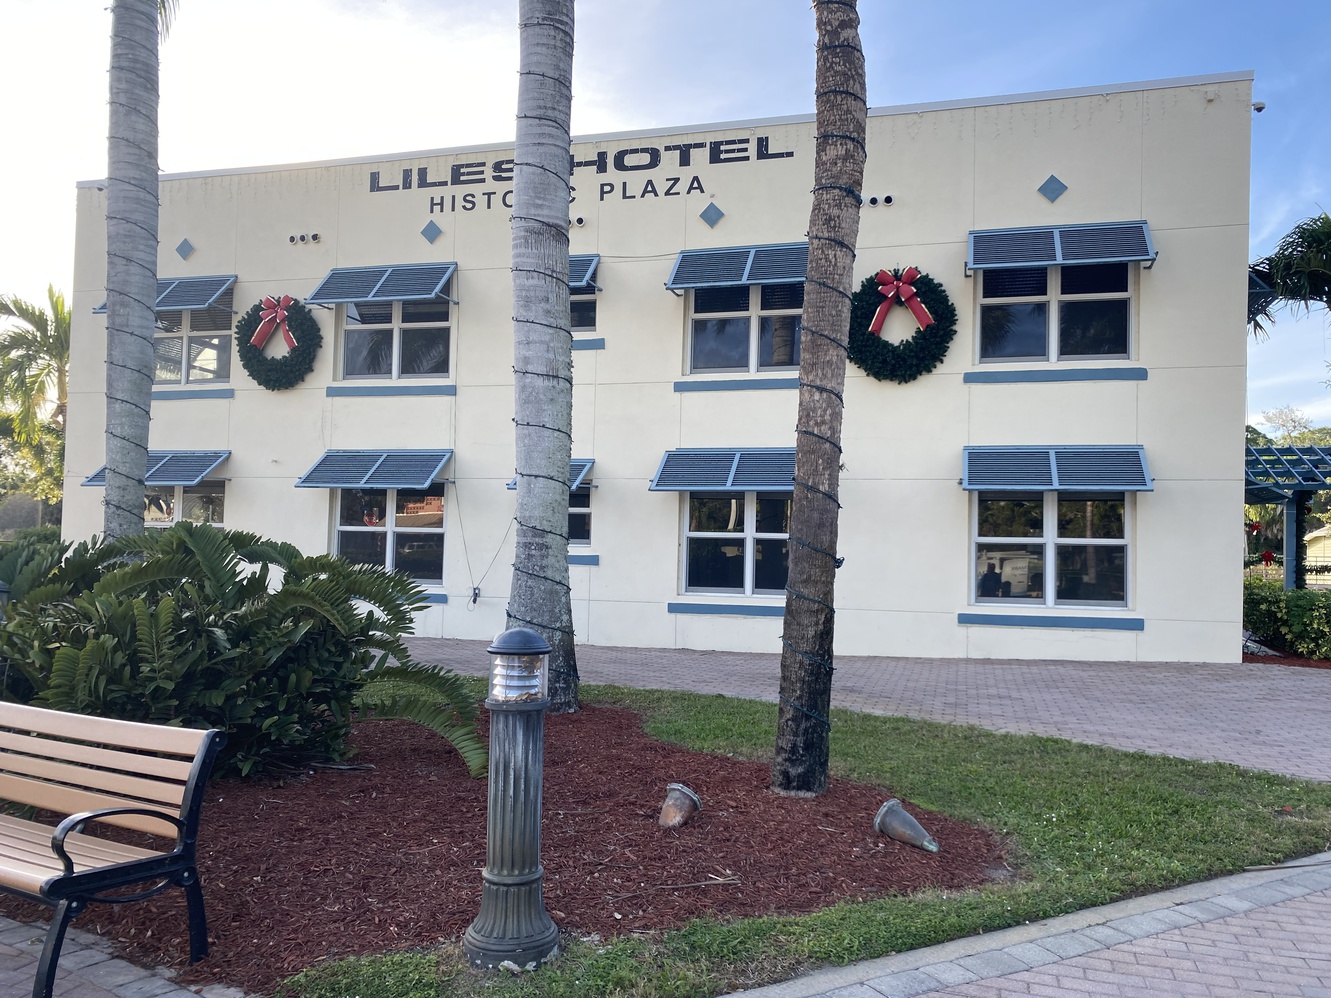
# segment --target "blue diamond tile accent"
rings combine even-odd
[[[180,244],[176,247],[176,251],[182,260],[187,260],[196,249],[193,245],[187,238],[182,240]]]
[[[421,235],[431,244],[441,235],[443,230],[431,219],[421,231]]]
[[[714,203],[709,203],[705,209],[701,212],[699,217],[710,227],[715,227],[724,216],[726,214]]]
[[[1037,190],[1041,194],[1051,203],[1055,202],[1062,194],[1068,190],[1068,185],[1061,181],[1056,176],[1051,174],[1048,178]]]

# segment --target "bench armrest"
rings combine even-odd
[[[89,821],[98,820],[111,816],[126,814],[139,814],[153,817],[175,826],[177,830],[177,850],[181,846],[186,829],[185,822],[174,815],[157,809],[136,807],[120,807],[81,812],[67,817],[59,823],[52,837],[51,846],[57,857],[61,860],[66,877],[74,874],[73,864],[64,847],[65,838],[72,832],[80,832]]]

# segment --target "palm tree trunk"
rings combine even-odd
[[[816,140],[813,206],[809,226],[809,256],[801,337],[800,391],[777,733],[772,770],[772,790],[791,796],[815,796],[826,791],[830,742],[830,697],[833,666],[834,588],[838,527],[842,415],[855,248],[859,226],[860,197],[865,161],[866,106],[864,58],[859,39],[859,16],[853,0],[814,0],[817,30],[816,101]]]
[[[112,17],[107,235],[107,354],[106,473],[104,531],[107,538],[142,533],[144,491],[152,384],[158,237],[158,0],[115,0]]]
[[[516,546],[508,616],[510,623],[535,628],[550,644],[550,709],[557,712],[577,711],[579,704],[567,556],[572,395],[572,366],[568,282],[568,227],[571,91],[574,26],[574,0],[519,0],[520,60],[512,229],[514,313],[516,462],[517,473]]]

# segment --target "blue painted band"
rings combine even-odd
[[[707,381],[676,381],[673,386],[676,393],[690,392],[740,391],[761,390],[798,389],[800,379],[796,378],[739,379]]]
[[[605,342],[604,338],[573,339],[571,346],[573,351],[588,350],[601,350],[605,348]]]
[[[760,605],[701,603],[672,603],[667,604],[668,612],[674,614],[719,615],[761,617],[782,617],[784,613],[784,604],[764,606]]]
[[[595,566],[599,565],[599,555],[593,554],[569,554],[567,557],[567,563],[571,566]]]
[[[1123,617],[1065,616],[1019,614],[958,613],[958,624],[1022,627],[1144,631],[1144,619]]]
[[[447,593],[427,593],[424,598],[424,602],[431,605],[443,605],[449,602]]]
[[[1146,368],[1125,368],[1074,368],[1066,369],[1048,368],[1028,370],[988,371],[971,371],[963,374],[963,383],[1020,383],[1053,382],[1114,381],[1146,381],[1149,373]]]
[[[230,399],[234,397],[234,388],[184,389],[160,389],[154,388],[151,394],[153,400],[208,399]]]
[[[344,385],[331,385],[326,387],[326,397],[352,396],[359,397],[404,396],[455,396],[457,392],[456,384],[435,385]]]

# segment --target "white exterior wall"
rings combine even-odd
[[[892,195],[892,206],[864,206],[856,277],[913,264],[940,281],[959,311],[957,335],[941,367],[907,386],[873,380],[851,365],[846,392],[837,647],[841,654],[1237,662],[1240,654],[1241,539],[1250,77],[1233,76],[875,112],[870,119],[865,196]],[[273,394],[254,385],[233,355],[229,397],[154,401],[152,449],[228,450],[226,522],[324,552],[333,544],[331,493],[292,485],[329,448],[449,448],[444,605],[430,608],[418,622],[421,633],[486,639],[502,628],[512,552],[512,356],[508,213],[487,165],[511,156],[510,147],[163,178],[159,272],[164,277],[237,273],[234,306],[239,314],[265,294],[307,296],[332,267],[455,261],[451,397],[326,397],[340,355],[334,310],[314,309],[325,339],[313,372],[298,388]],[[571,252],[600,254],[597,330],[605,348],[575,352],[574,457],[594,458],[591,547],[600,564],[571,567],[578,640],[601,645],[777,650],[780,617],[669,612],[668,603],[779,606],[781,599],[682,595],[680,495],[647,490],[664,452],[681,447],[793,447],[796,391],[677,391],[674,383],[790,376],[687,374],[688,299],[662,289],[680,249],[797,242],[807,230],[812,167],[812,121],[784,119],[575,142],[576,161],[607,153],[609,172],[576,169]],[[1130,501],[1128,607],[1018,609],[1013,613],[1139,621],[1140,630],[959,624],[970,603],[972,497],[958,486],[965,445],[1143,445],[1156,487]],[[1152,270],[1133,269],[1131,358],[1093,362],[979,364],[977,280],[964,273],[969,230],[1135,220],[1147,220],[1160,257]],[[103,463],[105,323],[91,311],[104,297],[104,194],[80,186],[64,529],[70,539],[101,531],[101,490],[78,484]],[[1146,380],[965,384],[967,371],[1146,367]],[[670,151],[656,170],[615,172],[616,151],[744,138],[725,149],[750,161],[710,163],[705,147],[684,167]],[[371,170],[388,185],[423,166],[434,181],[484,162],[484,184],[371,192]],[[1052,204],[1035,190],[1052,173],[1070,188]],[[908,313],[895,308],[889,335],[910,335]],[[710,201],[726,212],[714,229],[697,217]],[[755,161],[758,138],[789,157]],[[431,218],[444,230],[432,245],[419,232]],[[183,237],[198,249],[186,262],[173,251]],[[649,179],[660,194],[678,177],[675,196],[642,195]],[[477,194],[476,210],[449,210],[466,194]],[[320,241],[291,245],[288,236],[318,232]]]

